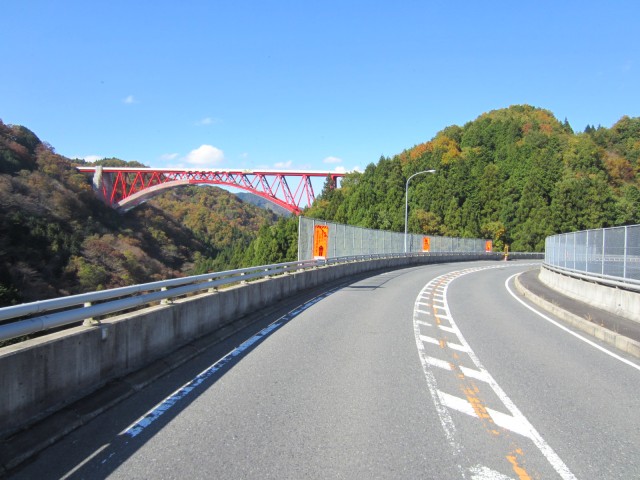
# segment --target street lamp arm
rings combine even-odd
[[[405,189],[405,218],[404,241],[404,253],[407,254],[407,235],[408,213],[408,193],[409,181],[414,177],[418,175],[429,173],[434,173],[437,171],[433,169],[418,172],[408,177],[406,182]]]
[[[430,170],[427,170],[418,172],[414,174],[409,177],[408,178],[406,182],[406,189],[408,188],[409,182],[412,178],[418,175],[428,173],[434,173],[437,171],[433,169]]]

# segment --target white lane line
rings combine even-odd
[[[465,478],[465,473],[460,461],[462,461],[463,449],[462,445],[458,437],[457,431],[452,419],[449,409],[437,400],[437,382],[433,372],[427,361],[429,357],[426,353],[419,327],[414,320],[414,334],[416,341],[416,345],[421,363],[428,389],[433,400],[437,415],[441,424],[451,452],[454,458],[458,462],[457,466],[461,474],[462,478]]]
[[[424,335],[419,335],[419,338],[422,342],[436,345],[440,346],[440,342],[436,339],[435,338]]]
[[[450,408],[459,412],[467,414],[467,415],[477,417],[477,415],[471,404],[466,400],[446,393],[440,390],[437,391],[439,400],[442,404]]]
[[[524,431],[528,432],[528,436],[563,480],[572,480],[576,478],[556,453],[546,442],[511,400],[483,366],[461,333],[457,334],[461,345],[467,348],[467,354],[486,381],[511,414],[510,420],[498,412],[496,416],[500,418],[501,422]],[[442,426],[451,449],[455,457],[459,458],[463,451],[463,447],[456,432],[456,428],[448,409],[439,398],[437,384],[434,374],[425,358],[426,354],[424,340],[428,343],[433,343],[431,338],[421,334],[414,315],[414,332],[419,355],[429,390]],[[450,313],[446,295],[451,282],[463,275],[487,269],[498,268],[505,268],[501,267],[487,267],[480,269],[461,270],[448,278],[443,289],[445,301],[445,311],[453,328],[458,328]],[[444,277],[438,277],[425,286],[438,282],[442,282]]]
[[[416,302],[416,305],[419,305],[429,307],[431,306],[431,303],[427,302]]]
[[[528,422],[516,418],[490,408],[484,408],[496,425],[508,430],[531,439],[530,431],[528,427]],[[476,411],[468,400],[448,394],[448,393],[438,390],[438,395],[441,402],[446,406],[460,412],[479,419]]]
[[[430,315],[429,316],[432,314],[428,311],[423,310],[419,309],[414,310],[416,311],[414,312],[419,313],[426,315]]]
[[[490,408],[486,408],[487,412],[492,418],[496,425],[531,439],[530,423],[524,419],[520,419],[492,409]]]
[[[417,320],[417,324],[428,327],[432,327],[433,325],[429,323],[422,320]]]
[[[442,341],[432,337],[424,335],[420,335],[420,340],[427,343],[440,346],[444,345],[454,350],[464,352],[468,354],[469,350],[468,346],[456,344],[443,340]]]
[[[197,375],[191,380],[179,388],[126,428],[120,434],[133,438],[141,433],[165,413],[188,396],[209,378],[236,358],[244,355],[247,350],[256,343],[266,338],[279,328],[323,299],[337,291],[341,287],[336,287],[310,300],[279,318],[245,341]]]
[[[603,347],[592,341],[573,331],[529,305],[521,299],[513,292],[509,286],[509,284],[514,277],[519,274],[514,274],[505,281],[505,286],[510,295],[528,309],[547,321],[584,342],[617,360],[628,365],[637,370],[640,370],[640,365],[630,361]]]
[[[449,333],[456,334],[458,333],[458,330],[455,328],[443,325],[439,325],[438,328],[444,331]]]
[[[462,344],[468,348],[468,355],[478,370],[486,372],[488,383],[502,402],[507,408],[513,417],[527,426],[531,439],[558,474],[565,480],[576,480],[576,478],[566,465],[526,418],[495,380],[484,367],[461,333],[457,336]],[[453,318],[450,321],[451,325],[458,328]],[[449,283],[445,288],[448,290]],[[496,267],[487,267],[491,269]],[[449,310],[448,305],[447,301],[447,309]]]
[[[481,465],[476,465],[468,470],[471,475],[471,480],[513,480],[513,478],[505,475],[499,472],[493,470],[485,466]]]
[[[469,353],[470,349],[467,345],[463,345],[457,344],[450,342],[445,342],[448,347],[454,350],[462,352]]]
[[[486,372],[473,369],[466,367],[461,365],[459,368],[465,377],[473,378],[484,382],[489,383],[489,379]]]
[[[425,360],[429,365],[440,368],[446,370],[451,371],[454,369],[453,368],[450,362],[433,357],[429,356],[425,356]]]

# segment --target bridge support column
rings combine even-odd
[[[103,166],[97,166],[94,173],[93,178],[93,188],[96,195],[99,199],[103,201],[106,205],[111,206],[111,196],[113,189],[113,180],[112,175],[103,173]]]

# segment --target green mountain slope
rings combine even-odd
[[[554,233],[627,224],[640,223],[640,118],[624,117],[610,129],[588,127],[584,133],[575,134],[567,122],[561,123],[547,110],[522,105],[489,112],[464,125],[446,127],[430,141],[413,147],[391,158],[381,158],[377,164],[370,164],[363,173],[348,174],[338,190],[327,189],[306,215],[365,227],[404,231],[405,181],[411,174],[424,170],[437,169],[436,175],[420,175],[411,180],[409,206],[409,231],[418,233],[455,236],[492,238],[497,249],[509,243],[515,251],[542,251],[545,237]]]
[[[261,228],[275,222],[276,215],[243,202],[224,190],[213,187],[186,187],[170,190],[125,214],[120,214],[102,204],[93,193],[90,178],[76,170],[69,159],[55,153],[51,147],[41,142],[34,133],[24,127],[6,125],[0,122],[0,306],[63,295],[146,282],[212,270],[221,270],[240,264],[246,248]],[[113,164],[122,160],[108,159],[106,164]]]

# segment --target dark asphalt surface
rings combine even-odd
[[[254,323],[209,347],[203,344],[198,356],[162,376],[161,371],[187,353],[180,354],[125,381],[116,383],[80,404],[2,445],[4,459],[22,450],[107,400],[115,405],[11,473],[11,478],[469,478],[480,480],[517,478],[517,467],[538,473],[530,478],[557,478],[553,469],[527,439],[513,433],[497,437],[467,414],[452,413],[464,455],[453,456],[416,356],[416,341],[410,325],[419,289],[439,275],[466,268],[471,264],[450,264],[406,269],[351,281],[286,322],[208,378],[178,408],[170,410],[133,440],[122,432],[139,417],[268,324],[323,291],[307,292],[252,319]],[[470,343],[493,375],[580,478],[640,478],[635,452],[639,440],[638,429],[637,372],[608,361],[518,309],[502,285],[508,274],[525,271],[519,278],[526,288],[564,308],[634,334],[634,324],[556,294],[537,279],[537,272],[523,262],[510,262],[489,271],[476,272],[453,282],[450,293],[453,313]],[[460,381],[434,368],[441,389],[461,397]],[[491,409],[504,411],[500,398],[484,389],[478,397]],[[135,383],[151,371],[157,379],[152,382]],[[477,384],[464,384],[465,392]]]

